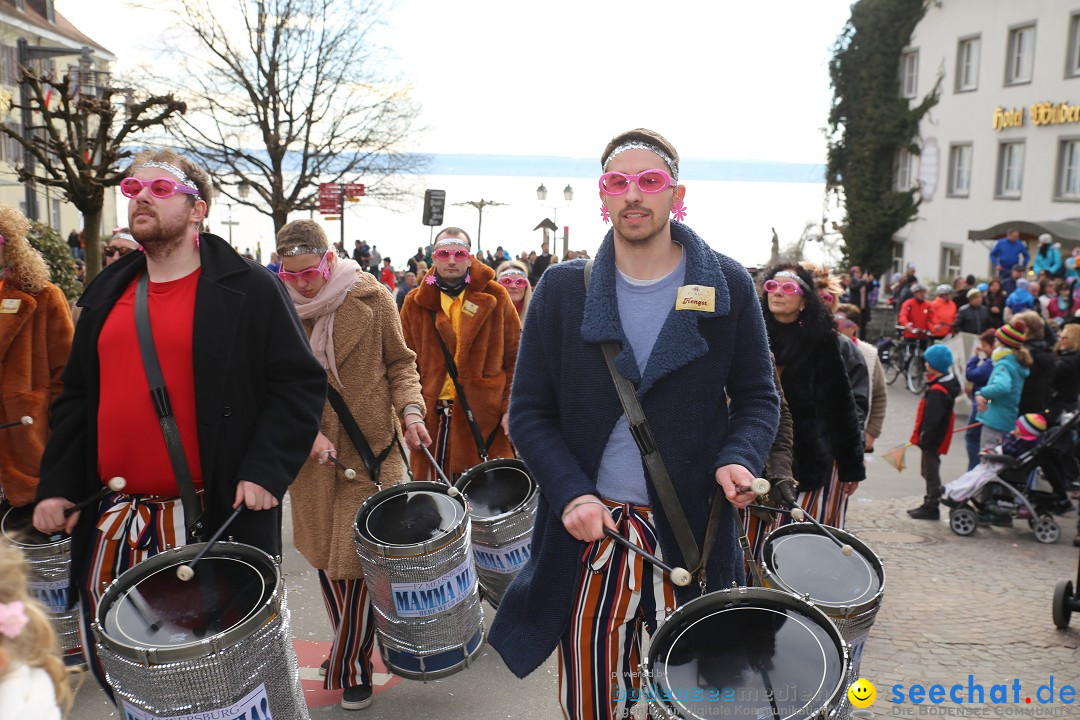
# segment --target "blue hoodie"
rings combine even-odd
[[[1022,366],[1013,351],[993,362],[993,369],[987,384],[976,394],[987,399],[989,403],[987,410],[976,415],[976,419],[985,426],[1003,432],[1011,432],[1019,416],[1019,403],[1024,382],[1030,373],[1029,369]]]
[[[1012,310],[1014,314],[1033,309],[1036,301],[1033,295],[1025,288],[1018,287],[1013,292],[1009,294],[1006,300],[1006,306]]]
[[[1059,273],[1062,267],[1062,260],[1060,252],[1057,247],[1051,245],[1044,256],[1040,250],[1036,251],[1034,255],[1034,272],[1037,277],[1045,269],[1051,277],[1056,277]]]

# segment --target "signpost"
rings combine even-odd
[[[340,241],[343,248],[345,241],[344,202],[347,199],[354,201],[365,195],[365,185],[361,183],[321,183],[319,187],[319,212],[325,216],[340,216]]]

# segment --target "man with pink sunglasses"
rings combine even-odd
[[[433,455],[448,477],[454,478],[483,460],[514,457],[507,430],[507,413],[521,327],[518,315],[506,289],[496,281],[494,269],[474,259],[468,234],[461,228],[446,227],[436,235],[432,254],[433,266],[421,286],[407,294],[400,314],[407,346],[416,353],[425,407],[436,409],[425,416],[426,429],[434,441]],[[416,478],[436,478],[424,455],[413,452],[412,463]]]
[[[63,375],[64,388],[51,410],[52,433],[44,454],[33,525],[47,534],[63,530],[72,535],[70,602],[80,600],[87,633],[105,587],[124,571],[164,550],[211,536],[240,505],[248,508],[228,526],[228,535],[280,557],[281,498],[305,461],[316,437],[326,393],[326,374],[312,353],[284,286],[265,269],[240,257],[223,239],[199,230],[210,208],[210,179],[204,171],[170,150],[146,150],[136,157],[120,189],[129,198],[128,219],[131,234],[145,252],[130,252],[105,268],[78,301],[82,308],[69,361]],[[136,328],[143,309],[148,310],[150,335],[166,391],[152,396],[144,361],[147,343]],[[65,517],[64,511],[95,495],[114,476],[127,480],[123,492],[110,492],[84,510]],[[93,643],[87,643],[91,668],[109,691],[93,655]],[[189,485],[195,488],[186,501],[180,497]],[[165,431],[178,442],[166,442]]]
[[[684,224],[686,187],[678,183],[679,157],[671,143],[654,131],[637,129],[617,135],[601,154],[600,213],[613,224],[590,266],[580,259],[550,266],[535,289],[526,317],[510,407],[511,436],[541,489],[529,560],[502,599],[488,640],[518,677],[529,675],[555,650],[559,655],[559,700],[564,717],[573,720],[627,718],[641,693],[638,668],[644,631],[655,632],[669,610],[706,592],[744,582],[737,534],[738,511],[754,498],[750,482],[761,473],[779,423],[779,401],[763,318],[750,276],[740,264],[714,251]],[[614,366],[635,388],[649,426],[630,428],[606,362],[603,346],[618,345]],[[644,452],[659,451],[685,521],[669,519],[661,503],[656,478],[645,471]],[[667,573],[616,545],[606,531],[697,575],[688,587],[675,586]],[[685,528],[707,561],[695,568],[684,558]],[[708,524],[716,530],[709,552],[705,551]]]

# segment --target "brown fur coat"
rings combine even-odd
[[[49,406],[62,390],[61,374],[66,364],[72,341],[73,326],[67,301],[59,288],[51,283],[36,295],[31,295],[6,282],[3,287],[2,299],[19,301],[18,310],[12,314],[0,314],[0,423],[13,422],[25,415],[31,416],[35,423],[30,427],[19,426],[0,431],[0,483],[7,498],[15,507],[33,502],[38,485],[40,464],[49,429]]]
[[[425,419],[428,432],[435,438],[438,425],[438,414],[434,410],[438,396],[447,376],[445,360],[435,334],[436,328],[454,357],[471,408],[485,440],[498,425],[508,409],[510,392],[521,329],[520,320],[506,290],[494,280],[494,271],[474,259],[470,269],[471,278],[464,298],[477,306],[476,314],[461,313],[461,338],[455,337],[450,320],[442,310],[439,287],[425,283],[408,294],[402,309],[402,324],[407,345],[416,353],[424,400],[430,410]],[[481,461],[464,413],[456,406],[451,418],[449,442],[451,470],[455,473],[463,472]],[[506,435],[499,429],[489,449],[489,457],[513,457],[513,451]],[[423,454],[413,453],[413,469],[418,478],[428,476],[430,469]]]
[[[377,455],[392,442],[403,408],[412,402],[424,409],[414,354],[405,344],[394,298],[371,274],[363,273],[336,313],[334,324],[334,349],[342,387],[330,372],[327,380],[341,394],[373,452]],[[364,575],[353,541],[353,525],[358,507],[376,490],[359,455],[328,401],[323,412],[321,431],[333,444],[341,463],[357,472],[356,479],[348,480],[332,463],[321,464],[309,457],[290,489],[295,546],[314,567],[324,570],[331,579],[356,579]],[[384,489],[405,479],[405,465],[398,450],[391,450],[382,464],[380,478]],[[310,336],[314,322],[305,319],[304,326]]]

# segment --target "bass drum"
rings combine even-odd
[[[700,596],[675,611],[658,629],[640,669],[643,682],[642,695],[648,701],[652,717],[668,720],[705,720],[718,717],[744,717],[768,720],[820,720],[838,707],[847,689],[848,648],[833,622],[814,605],[781,591],[759,588],[736,588]]]
[[[538,502],[538,487],[524,463],[516,459],[498,459],[485,462],[466,471],[455,485],[466,498],[472,523],[473,552],[480,589],[485,599],[497,610],[506,589],[530,557],[532,531]]]

